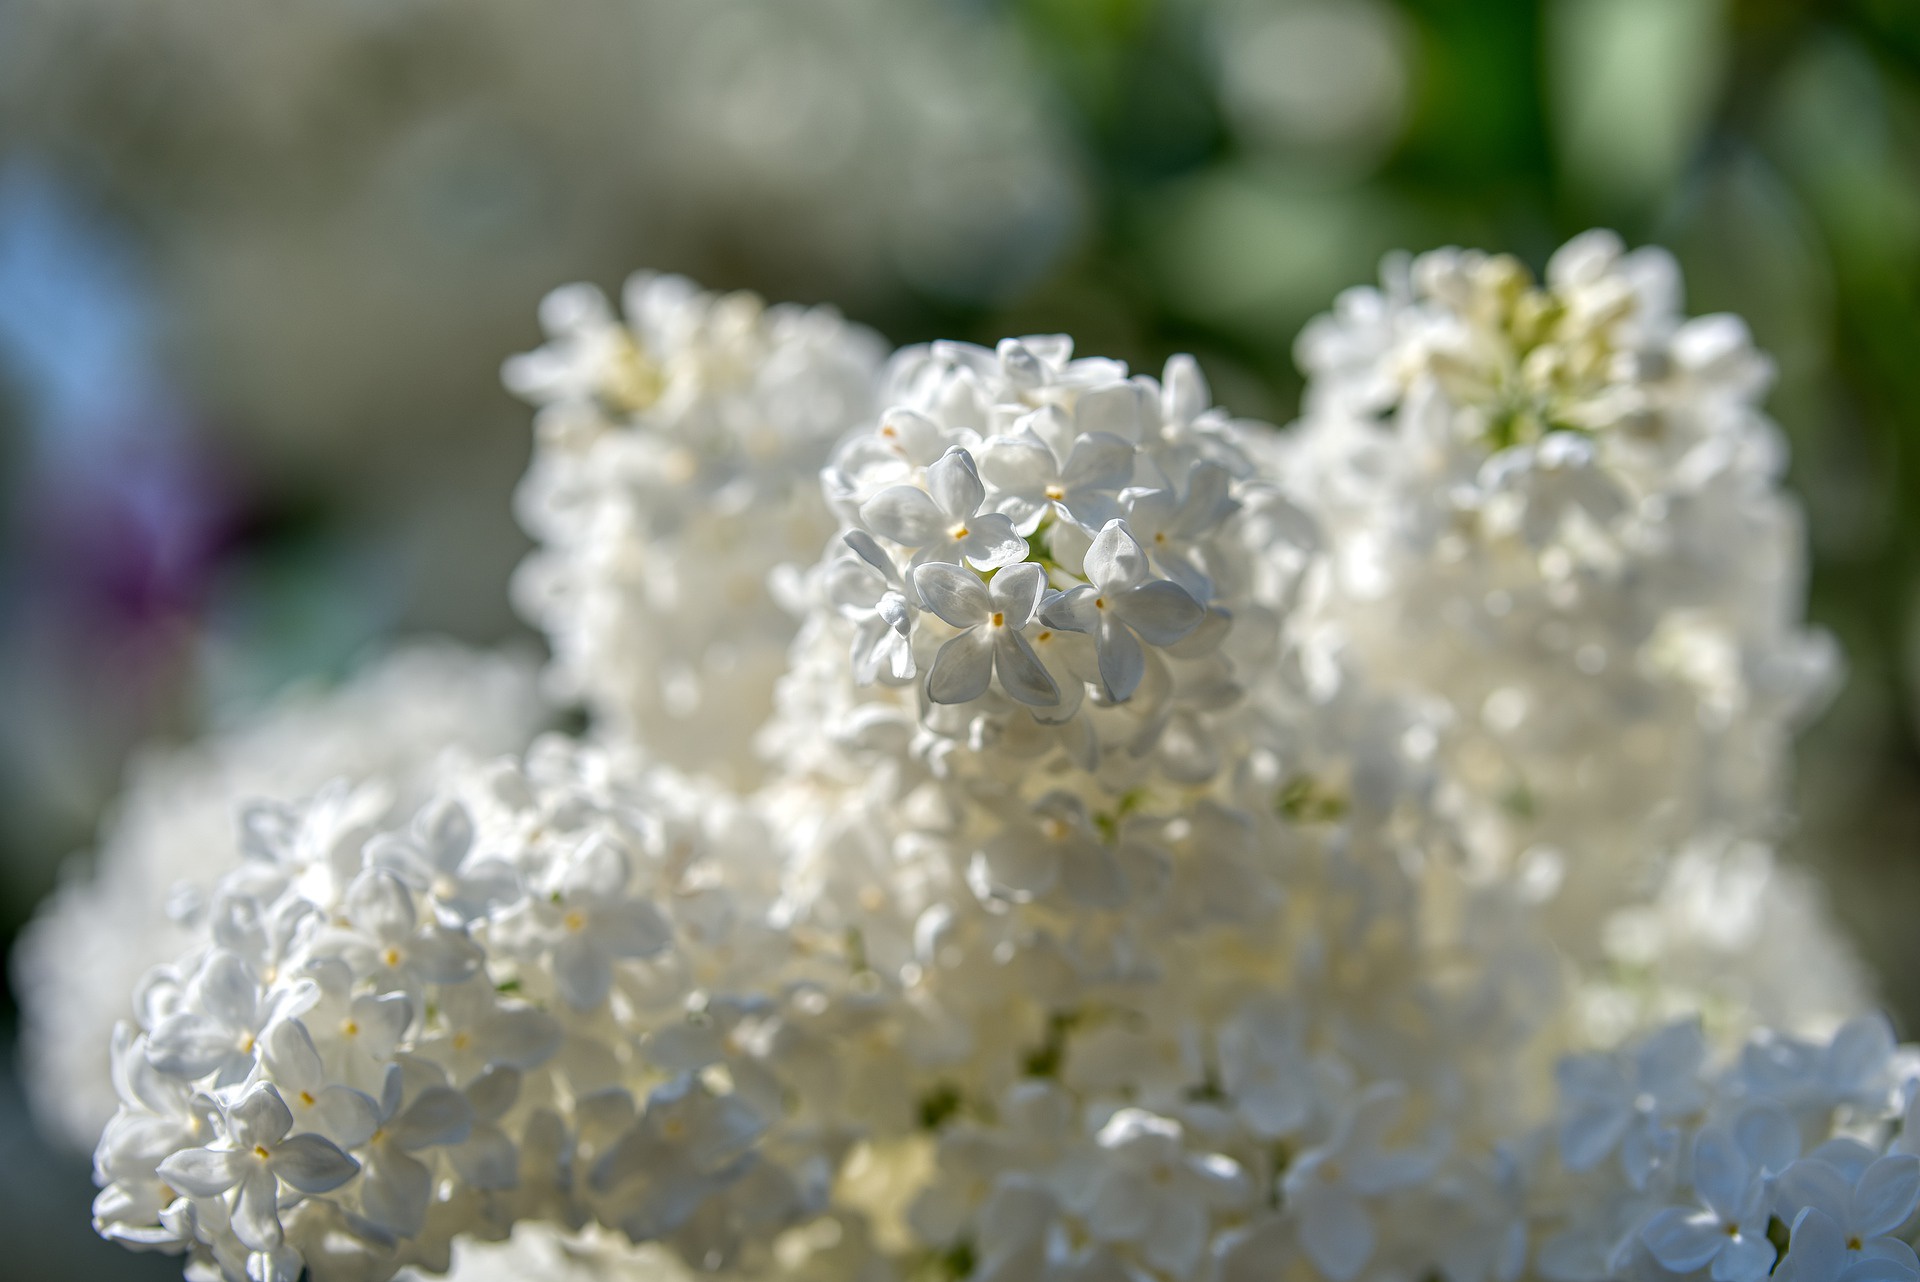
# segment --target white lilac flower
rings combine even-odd
[[[1146,672],[1142,643],[1167,648],[1191,634],[1206,616],[1203,607],[1184,588],[1168,580],[1149,579],[1146,553],[1122,520],[1117,519],[1104,526],[1087,551],[1083,564],[1088,583],[1070,589],[1047,608],[1042,619],[1054,627],[1090,634],[1094,640],[1102,692],[1111,701],[1122,702],[1133,696]]]
[[[141,986],[113,1055],[121,1108],[96,1151],[100,1231],[131,1245],[186,1252],[193,1277],[383,1281],[401,1270],[508,1269],[538,1242],[607,1277],[766,1277],[792,1282],[1252,1282],[1252,1278],[1593,1282],[1911,1277],[1920,1055],[1862,1007],[1822,915],[1775,876],[1760,840],[1794,679],[1761,671],[1805,639],[1778,575],[1791,560],[1751,353],[1727,326],[1680,322],[1661,262],[1582,241],[1558,257],[1544,289],[1479,256],[1441,255],[1402,294],[1349,297],[1313,339],[1308,421],[1286,437],[1224,416],[1190,358],[1147,379],[1051,336],[904,350],[819,473],[818,530],[799,546],[754,498],[803,493],[808,450],[755,456],[732,431],[824,402],[764,396],[847,338],[828,317],[786,365],[756,306],[644,281],[624,320],[582,291],[550,303],[555,343],[515,369],[553,442],[619,440],[609,456],[553,454],[549,546],[564,580],[608,606],[600,678],[706,646],[749,616],[631,590],[629,553],[681,586],[755,566],[751,607],[792,611],[758,636],[773,689],[702,667],[685,726],[603,704],[589,743],[548,737],[523,756],[457,768],[396,808],[376,780],[244,808],[240,859]],[[275,1177],[275,1232],[235,1184],[179,1189],[163,1173],[226,1151],[235,1101],[264,1088],[287,1100],[292,1132],[327,1136],[359,1173],[321,1192]],[[720,545],[680,537],[701,520],[703,441],[744,487]],[[1820,965],[1757,956],[1790,946]]]
[[[324,1194],[339,1188],[355,1175],[360,1165],[327,1138],[312,1134],[292,1134],[293,1117],[273,1085],[262,1081],[223,1111],[223,1144],[177,1150],[157,1166],[159,1175],[190,1198],[226,1198],[232,1229],[242,1244],[256,1252],[280,1247],[283,1235],[279,1206],[281,1182],[300,1194]]]
[[[1691,1179],[1703,1208],[1670,1208],[1657,1214],[1640,1232],[1647,1246],[1660,1265],[1680,1275],[1708,1267],[1715,1282],[1755,1282],[1772,1272],[1778,1253],[1766,1234],[1773,1201],[1772,1177],[1787,1169],[1798,1155],[1799,1136],[1790,1118],[1774,1107],[1746,1111],[1730,1128],[1706,1127],[1696,1133],[1691,1149]]]
[[[93,1147],[117,1100],[100,1051],[118,1022],[134,1013],[127,997],[146,970],[181,953],[212,904],[212,883],[242,860],[232,841],[239,803],[265,797],[292,801],[343,775],[384,777],[395,788],[400,804],[414,803],[429,789],[438,763],[451,752],[483,757],[523,747],[543,718],[529,665],[510,658],[464,651],[444,643],[413,646],[376,659],[335,691],[295,690],[246,720],[185,748],[146,754],[132,768],[127,791],[105,824],[91,874],[72,879],[42,910],[16,947],[11,971],[23,1014],[22,1049],[35,1117],[58,1139],[81,1150]]]
[[[961,632],[940,646],[927,677],[927,696],[937,704],[970,703],[985,693],[992,677],[998,675],[1001,690],[1022,703],[1041,708],[1060,703],[1059,686],[1040,661],[1023,633],[1038,617],[1046,589],[1045,573],[1038,564],[1022,563],[1001,568],[988,582],[964,567],[937,562],[917,566],[912,582],[925,608]]]
[[[502,1233],[529,1214],[619,1226],[640,1236],[669,1237],[765,1188],[804,1189],[832,1152],[838,1088],[810,1071],[790,1025],[832,1016],[837,995],[773,921],[773,897],[763,890],[766,832],[719,794],[657,774],[627,775],[557,739],[526,759],[455,771],[422,807],[342,836],[340,791],[275,811],[271,849],[235,866],[214,888],[215,899],[252,900],[263,918],[303,908],[273,971],[258,971],[208,940],[224,919],[210,918],[186,963],[162,972],[146,1028],[117,1041],[113,1059],[123,1105],[98,1150],[100,1231],[127,1243],[187,1251],[200,1269],[330,1277],[340,1270],[387,1275],[410,1262],[432,1267],[460,1232]],[[461,925],[420,922],[409,887],[391,871],[395,850],[430,838],[515,868]],[[620,1049],[679,1023],[698,992],[702,1010],[739,1010],[715,1055],[670,1080]],[[460,965],[426,965],[418,955],[425,930],[463,939]],[[813,1199],[787,1193],[757,1231],[773,1235]],[[804,1119],[789,1137],[777,1129],[790,1109]],[[782,1135],[776,1156],[756,1144],[769,1131]]]
[[[1301,334],[1295,353],[1307,377],[1302,419],[1278,440],[1250,438],[1248,449],[1268,452],[1285,492],[1319,522],[1330,550],[1325,592],[1312,598],[1314,622],[1351,671],[1423,701],[1459,821],[1474,831],[1474,858],[1506,877],[1530,859],[1555,861],[1554,927],[1571,950],[1597,950],[1597,925],[1686,844],[1717,833],[1737,839],[1770,834],[1782,804],[1789,733],[1830,691],[1837,665],[1831,640],[1804,625],[1805,557],[1797,507],[1780,485],[1785,449],[1760,407],[1772,370],[1735,317],[1684,315],[1676,264],[1659,249],[1627,250],[1612,233],[1591,232],[1558,250],[1539,283],[1514,258],[1453,249],[1387,260],[1380,287],[1352,289]]]
[[[1024,559],[1028,548],[1008,517],[995,512],[983,513],[978,509],[988,496],[972,457],[966,450],[955,447],[925,470],[926,489],[909,485],[891,486],[868,499],[861,507],[861,518],[872,532],[915,552],[910,565],[951,562],[969,564],[980,570],[996,570]]]
[[[1792,1279],[1868,1277],[1920,1278],[1920,1261],[1909,1244],[1891,1235],[1911,1220],[1920,1200],[1920,1159],[1908,1154],[1875,1155],[1872,1150],[1829,1150],[1833,1161],[1822,1157],[1820,1150],[1791,1164],[1780,1176],[1776,1197],[1779,1211],[1791,1224],[1793,1238],[1780,1267]]]
[[[594,288],[578,285],[555,291],[541,308],[549,345],[507,362],[508,386],[538,406],[535,456],[515,500],[522,522],[539,543],[513,584],[522,611],[547,633],[554,655],[547,681],[559,696],[584,701],[608,736],[641,743],[654,757],[746,782],[760,774],[751,739],[771,710],[771,690],[797,625],[768,585],[783,565],[810,563],[833,531],[816,477],[837,437],[870,415],[883,351],[877,336],[824,308],[768,307],[751,294],[706,294],[682,278],[639,274],[628,282],[621,317]]]

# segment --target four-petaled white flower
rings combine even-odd
[[[1697,1133],[1692,1148],[1692,1183],[1704,1209],[1671,1207],[1658,1213],[1641,1231],[1642,1240],[1663,1267],[1681,1275],[1710,1266],[1712,1282],[1757,1282],[1772,1270],[1777,1253],[1766,1232],[1772,1208],[1772,1176],[1786,1169],[1799,1153],[1799,1137],[1791,1117],[1774,1105],[1745,1109],[1730,1130],[1710,1126]]]
[[[626,854],[610,838],[591,837],[560,867],[548,897],[529,901],[536,918],[537,946],[550,956],[554,981],[563,1000],[579,1011],[599,1008],[611,988],[614,961],[655,957],[672,943],[672,928],[656,904],[629,891],[630,871]]]
[[[913,565],[935,562],[967,563],[983,571],[1019,563],[1027,554],[1026,541],[1018,535],[1009,516],[979,510],[987,495],[970,452],[956,446],[926,469],[927,489],[902,484],[882,490],[860,507],[861,518],[872,532],[914,550]]]
[[[278,1187],[282,1182],[302,1194],[323,1194],[339,1187],[356,1174],[360,1165],[331,1141],[313,1133],[291,1134],[294,1118],[273,1084],[257,1083],[223,1112],[225,1145],[180,1150],[159,1164],[159,1174],[172,1186],[191,1197],[212,1199],[231,1193],[230,1212],[233,1232],[246,1247],[258,1251],[271,1250],[282,1242]]]
[[[467,1096],[427,1077],[409,1084],[407,1070],[397,1064],[389,1068],[382,1092],[379,1124],[369,1143],[360,1194],[363,1213],[378,1226],[407,1238],[418,1234],[425,1221],[432,1192],[431,1169],[412,1154],[430,1147],[462,1144],[469,1138],[475,1111]]]
[[[1849,1140],[1836,1140],[1788,1167],[1778,1181],[1776,1209],[1791,1225],[1790,1248],[1773,1276],[1783,1282],[1906,1282],[1920,1277],[1920,1261],[1910,1245],[1894,1236],[1920,1205],[1920,1158],[1898,1153],[1875,1158],[1872,1151]]]
[[[307,1027],[300,1020],[288,1019],[275,1024],[263,1039],[262,1062],[281,1091],[299,1129],[318,1134],[349,1150],[371,1137],[378,1124],[377,1101],[364,1092],[330,1079]]]
[[[1003,691],[1029,706],[1050,707],[1060,703],[1060,689],[1035,654],[1022,630],[1033,622],[1047,590],[1045,573],[1040,565],[1026,561],[997,571],[989,583],[965,567],[939,562],[920,565],[913,574],[913,583],[927,609],[962,632],[944,644],[933,661],[927,680],[927,698],[938,704],[968,703],[984,694],[996,671]]]
[[[1120,518],[1104,525],[1085,556],[1084,567],[1088,583],[1068,590],[1048,603],[1041,617],[1048,626],[1091,634],[1094,640],[1101,686],[1107,698],[1116,703],[1132,697],[1146,671],[1141,641],[1159,647],[1171,646],[1192,633],[1205,617],[1205,609],[1185,590],[1171,581],[1150,579],[1147,554]]]
[[[1215,593],[1211,576],[1195,560],[1195,552],[1203,539],[1217,530],[1237,505],[1230,495],[1231,473],[1217,462],[1199,461],[1190,468],[1182,495],[1166,488],[1139,487],[1121,494],[1127,528],[1149,556],[1152,566],[1200,602],[1207,602]]]
[[[311,986],[265,992],[251,969],[236,954],[218,948],[208,955],[186,987],[181,1007],[159,1022],[150,1035],[145,1053],[158,1069],[176,1077],[195,1079],[213,1074],[216,1086],[236,1085],[253,1067],[256,1043],[267,1026],[282,1015],[296,1014],[318,996]]]
[[[394,834],[375,839],[367,854],[374,865],[392,873],[413,892],[429,895],[435,908],[453,922],[467,925],[485,916],[495,907],[512,901],[519,889],[518,875],[510,864],[494,856],[469,859],[475,838],[472,820],[463,804],[451,800],[420,812],[405,836]]]
[[[979,464],[981,476],[995,488],[997,509],[1012,518],[1018,531],[1031,536],[1048,514],[1095,530],[1119,513],[1117,493],[1131,481],[1135,463],[1135,445],[1111,433],[1094,431],[1076,436],[1071,422],[1059,408],[1049,406],[1032,414],[1016,434],[991,438],[984,446]]]

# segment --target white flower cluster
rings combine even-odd
[[[995,351],[946,341],[903,351],[893,361],[880,399],[889,407],[874,425],[844,441],[823,476],[828,498],[847,523],[840,550],[827,564],[828,599],[855,627],[851,658],[858,682],[916,686],[927,732],[950,741],[1025,742],[1027,758],[1055,742],[1090,770],[1118,751],[1139,760],[1171,735],[1189,776],[1202,780],[1217,764],[1202,741],[1201,714],[1235,703],[1240,692],[1223,646],[1237,614],[1255,610],[1248,548],[1228,535],[1253,471],[1224,412],[1212,407],[1206,383],[1191,357],[1175,357],[1159,382],[1101,358],[1074,359],[1065,335],[1005,340]]]
[[[768,308],[752,294],[704,294],[682,278],[639,274],[627,282],[623,320],[591,285],[555,290],[541,307],[550,344],[506,363],[509,388],[538,405],[536,456],[517,496],[522,522],[542,544],[521,568],[514,586],[525,613],[549,636],[556,656],[550,678],[561,699],[583,699],[611,737],[644,742],[661,759],[750,781],[757,773],[750,737],[765,718],[797,624],[769,589],[769,578],[782,563],[811,561],[833,529],[815,476],[837,438],[868,416],[884,349],[879,337],[824,309]]]
[[[1617,887],[1702,834],[1768,838],[1778,829],[1791,729],[1831,689],[1838,663],[1830,639],[1803,627],[1804,543],[1797,506],[1778,487],[1786,456],[1779,432],[1758,407],[1772,374],[1737,317],[1683,315],[1676,264],[1657,248],[1626,252],[1612,233],[1588,232],[1555,254],[1540,285],[1512,258],[1451,249],[1388,262],[1382,287],[1352,289],[1301,335],[1296,352],[1309,377],[1302,423],[1273,446],[1279,481],[1313,511],[1327,533],[1329,583],[1308,629],[1318,650],[1426,705],[1447,767],[1450,806],[1494,876],[1523,872]],[[1571,918],[1560,922],[1567,946],[1594,947]]]
[[[767,832],[727,797],[656,773],[616,771],[602,755],[550,739],[525,758],[457,772],[400,824],[383,821],[384,796],[340,783],[298,806],[257,803],[242,812],[244,861],[215,885],[198,949],[146,976],[113,1051],[121,1108],[96,1150],[101,1232],[132,1247],[188,1250],[194,1276],[388,1276],[404,1263],[444,1270],[454,1234],[500,1237],[520,1218],[615,1227],[635,1240],[669,1239],[694,1261],[730,1260],[760,1232],[818,1206],[834,1161],[861,1119],[858,1100],[846,1104],[829,1048],[861,1028],[863,998],[842,966],[818,967],[804,937],[769,927],[776,886]]]
[[[542,447],[524,500],[545,543],[529,572],[565,685],[603,714],[594,744],[548,738],[526,756],[462,768],[394,818],[364,785],[333,784],[302,805],[256,805],[184,957],[149,973],[114,1050],[122,1108],[98,1147],[100,1231],[132,1245],[188,1252],[193,1278],[384,1279],[403,1267],[490,1276],[887,1282],[1461,1282],[1920,1278],[1910,1243],[1920,1169],[1897,1122],[1920,1089],[1920,1051],[1897,1048],[1812,893],[1769,850],[1789,722],[1815,695],[1825,653],[1798,623],[1798,544],[1752,356],[1724,320],[1680,321],[1665,260],[1586,237],[1561,253],[1543,290],[1478,255],[1430,255],[1399,288],[1353,295],[1303,343],[1313,381],[1306,420],[1286,433],[1226,416],[1187,357],[1149,379],[1051,336],[906,348],[879,370],[862,335],[825,313],[776,311],[643,277],[622,321],[579,290],[549,301],[554,342],[508,375],[542,405]],[[739,653],[773,669],[778,683],[748,688]],[[781,514],[817,521],[801,550]],[[817,509],[798,489],[824,459]],[[825,546],[812,572],[774,568]],[[672,683],[699,696],[673,720]]]
[[[417,643],[376,658],[335,690],[294,689],[253,719],[187,747],[157,750],[136,761],[90,865],[79,865],[24,932],[11,957],[13,987],[22,1012],[25,1082],[39,1122],[65,1146],[90,1151],[118,1103],[104,1050],[117,1023],[133,1015],[130,996],[148,968],[187,949],[202,924],[213,883],[240,861],[234,842],[237,809],[250,799],[298,800],[340,776],[381,779],[401,806],[419,803],[449,758],[483,758],[524,748],[548,714],[538,699],[533,666],[522,658],[473,652],[443,642]]]
[[[1559,1064],[1558,1170],[1540,1180],[1543,1219],[1560,1221],[1540,1252],[1539,1271],[1550,1279],[1711,1277],[1716,1282],[1759,1282],[1770,1275],[1791,1282],[1903,1282],[1920,1277],[1920,1260],[1902,1233],[1910,1233],[1920,1202],[1920,1065],[1914,1048],[1898,1048],[1884,1020],[1870,1016],[1850,1021],[1829,1039],[1807,1040],[1772,1034],[1752,1038],[1726,1066],[1712,1067],[1706,1038],[1696,1022],[1675,1022],[1614,1053],[1573,1056]]]

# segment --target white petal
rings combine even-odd
[[[1852,1196],[1852,1231],[1864,1237],[1876,1237],[1889,1234],[1909,1218],[1920,1201],[1920,1157],[1903,1154],[1890,1154],[1875,1161],[1860,1178]]]
[[[470,922],[488,914],[495,906],[509,903],[520,895],[519,876],[512,866],[504,860],[490,857],[476,860],[458,878],[449,896],[437,897],[442,906],[451,910],[462,922]]]
[[[1099,620],[1096,641],[1101,682],[1108,699],[1117,703],[1129,699],[1138,687],[1145,671],[1144,655],[1134,634],[1108,612],[1103,612]]]
[[[1062,475],[1062,481],[1072,489],[1117,490],[1131,482],[1136,450],[1129,442],[1109,433],[1096,432],[1081,436],[1074,444]]]
[[[1658,1262],[1672,1273],[1687,1274],[1698,1270],[1716,1257],[1729,1240],[1717,1217],[1706,1213],[1692,1213],[1680,1208],[1669,1208],[1656,1215],[1641,1231],[1642,1240]]]
[[[937,653],[927,680],[927,695],[932,702],[940,704],[957,704],[970,702],[985,693],[991,676],[993,647],[990,631],[983,627],[971,629],[948,641]]]
[[[1172,356],[1164,366],[1162,384],[1162,411],[1171,422],[1189,424],[1212,404],[1210,390],[1195,358],[1185,353]]]
[[[999,513],[979,513],[969,519],[969,534],[960,541],[960,547],[969,562],[981,570],[995,569],[1013,565],[1024,560],[1028,551],[1028,544],[1018,533],[1009,517]]]
[[[264,1058],[275,1080],[290,1091],[317,1090],[324,1084],[324,1072],[319,1054],[306,1027],[297,1020],[284,1020],[277,1023],[268,1031],[263,1044]]]
[[[1003,688],[1013,698],[1026,705],[1036,707],[1056,707],[1060,701],[1059,688],[1022,635],[1007,628],[992,629],[995,665]]]
[[[951,521],[960,522],[972,517],[985,499],[985,490],[971,456],[966,450],[956,447],[951,449],[939,460],[928,467],[926,477],[930,495]]]
[[[434,867],[440,871],[450,873],[458,869],[471,848],[474,837],[474,826],[470,814],[457,799],[444,799],[430,806],[417,816],[413,825]]]
[[[1057,855],[1063,888],[1070,897],[1080,904],[1113,909],[1126,901],[1126,886],[1117,862],[1105,847],[1090,838],[1069,839],[1057,845]]]
[[[1701,1198],[1725,1222],[1737,1222],[1742,1215],[1752,1173],[1749,1163],[1732,1138],[1716,1127],[1701,1129],[1695,1138],[1692,1151],[1694,1188]]]
[[[254,1251],[267,1251],[279,1246],[283,1239],[277,1204],[278,1188],[274,1174],[263,1164],[251,1167],[242,1177],[231,1215],[231,1224],[235,1235],[245,1245]]]
[[[1781,1174],[1777,1185],[1780,1207],[1785,1215],[1795,1215],[1807,1208],[1813,1208],[1837,1224],[1848,1221],[1853,1195],[1852,1185],[1834,1165],[1817,1159],[1803,1159],[1794,1163]]]
[[[222,1064],[235,1053],[235,1036],[232,1030],[194,1012],[182,1011],[170,1015],[159,1024],[148,1038],[146,1052],[150,1064],[162,1073],[175,1077],[191,1079],[202,1077]]]
[[[1016,492],[1038,492],[1054,479],[1057,463],[1052,451],[1037,436],[1028,434],[994,437],[985,444],[977,469],[984,480],[1001,490]]]
[[[236,1146],[244,1149],[260,1145],[271,1146],[287,1134],[293,1125],[291,1112],[274,1086],[263,1082],[254,1086],[229,1108],[227,1116]]]
[[[352,1018],[359,1027],[358,1041],[365,1052],[377,1059],[384,1058],[398,1042],[412,1019],[412,1003],[403,993],[390,993],[357,997],[351,1005]]]
[[[881,536],[908,547],[924,546],[942,535],[949,524],[940,508],[927,492],[911,486],[895,486],[884,490],[867,501],[860,510],[861,521]]]
[[[604,954],[580,933],[569,933],[559,940],[552,951],[552,964],[555,983],[563,999],[578,1010],[593,1010],[604,1001],[611,986],[611,972],[609,963]]]
[[[276,1175],[298,1191],[314,1194],[328,1192],[349,1180],[359,1169],[359,1164],[328,1139],[316,1134],[302,1134],[289,1137],[274,1149],[271,1164]]]
[[[189,1196],[200,1197],[215,1196],[233,1187],[241,1174],[237,1154],[229,1151],[192,1148],[171,1154],[158,1164],[157,1174],[170,1185]]]
[[[429,983],[444,984],[456,983],[474,974],[485,957],[480,947],[461,930],[436,927],[422,933],[407,944],[407,958],[420,977]]]
[[[1174,1195],[1162,1199],[1143,1247],[1147,1259],[1171,1276],[1180,1277],[1192,1276],[1193,1268],[1206,1244],[1209,1222],[1205,1209],[1195,1197]]]
[[[1885,1258],[1869,1257],[1850,1265],[1839,1275],[1838,1282],[1913,1282],[1920,1274],[1915,1266],[1904,1261]]]
[[[189,1000],[217,1021],[234,1030],[249,1030],[255,1027],[260,990],[252,971],[240,958],[224,950],[218,950],[210,956],[195,978]]]
[[[1041,610],[1041,621],[1048,627],[1070,632],[1091,633],[1097,626],[1101,615],[1094,603],[1099,594],[1096,589],[1088,586],[1080,586],[1048,598]]]
[[[468,1141],[450,1150],[448,1156],[464,1184],[474,1190],[487,1191],[512,1189],[518,1185],[518,1152],[509,1138],[495,1126],[478,1127]]]
[[[591,911],[590,926],[596,944],[615,958],[643,958],[657,955],[672,943],[673,929],[656,905],[644,900],[627,900],[603,905]]]
[[[522,1007],[502,1010],[487,1020],[475,1034],[474,1050],[489,1063],[524,1070],[533,1069],[548,1060],[558,1048],[563,1035],[559,1024],[552,1016],[535,1009]]]
[[[1775,1276],[1786,1282],[1825,1282],[1829,1279],[1838,1279],[1844,1271],[1848,1255],[1843,1232],[1836,1221],[1817,1208],[1807,1207],[1795,1217],[1790,1227],[1790,1247]]]
[[[1136,1240],[1149,1232],[1157,1198],[1156,1188],[1144,1174],[1122,1168],[1110,1171],[1097,1183],[1092,1201],[1085,1214],[1087,1233],[1096,1240],[1109,1242]]]
[[[1760,1232],[1749,1232],[1736,1239],[1723,1238],[1724,1245],[1714,1260],[1710,1276],[1714,1282],[1760,1282],[1768,1276],[1777,1257],[1777,1252],[1771,1242]]]
[[[378,1110],[375,1101],[363,1092],[340,1084],[320,1090],[300,1120],[302,1125],[345,1148],[356,1147],[370,1138],[378,1126]]]
[[[346,911],[355,924],[382,940],[403,938],[412,932],[416,919],[411,893],[400,879],[384,869],[373,868],[363,871],[350,886],[346,898]]]
[[[366,1177],[361,1189],[362,1204],[368,1218],[404,1237],[416,1236],[423,1226],[431,1192],[431,1175],[427,1167],[402,1153],[378,1147],[368,1162]]]
[[[1333,1282],[1351,1282],[1359,1273],[1373,1253],[1375,1241],[1374,1229],[1366,1212],[1357,1199],[1348,1194],[1321,1184],[1312,1184],[1293,1200],[1301,1243],[1316,1266]]]
[[[992,608],[989,590],[978,574],[964,567],[950,563],[934,562],[915,567],[912,576],[914,586],[926,608],[953,627],[966,628],[985,622]]]
[[[1110,433],[1128,442],[1139,441],[1144,424],[1154,411],[1146,389],[1138,380],[1128,380],[1089,390],[1080,397],[1075,408],[1075,424],[1084,433]]]
[[[511,1068],[500,1066],[491,1066],[465,1088],[464,1092],[478,1120],[492,1122],[504,1115],[517,1099],[522,1083],[522,1074]]]
[[[843,535],[846,544],[890,586],[897,579],[897,571],[891,558],[866,531],[855,529]]]
[[[993,610],[1002,614],[1004,626],[1016,630],[1024,628],[1033,618],[1047,589],[1045,572],[1038,563],[1024,562],[1006,567],[996,574],[988,588]]]
[[[1192,633],[1206,617],[1205,609],[1183,589],[1172,582],[1153,581],[1117,594],[1112,600],[1112,610],[1150,644],[1161,646],[1170,645]]]
[[[1146,577],[1148,567],[1145,553],[1128,529],[1124,521],[1116,519],[1107,522],[1093,541],[1086,555],[1084,564],[1085,576],[1096,589],[1103,593],[1117,592],[1136,585]]]
[[[414,1150],[440,1144],[459,1143],[467,1137],[473,1121],[473,1108],[464,1095],[446,1086],[430,1086],[423,1090],[386,1129],[392,1143],[405,1150]]]

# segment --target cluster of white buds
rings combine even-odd
[[[768,586],[778,566],[812,561],[833,529],[815,477],[837,438],[868,416],[885,349],[878,336],[824,308],[768,307],[750,293],[704,293],[683,278],[642,273],[628,280],[622,319],[592,285],[557,289],[541,306],[549,344],[505,364],[507,386],[539,407],[534,460],[516,498],[522,522],[541,544],[515,576],[516,598],[555,648],[549,680],[559,698],[583,700],[612,740],[643,742],[655,758],[748,783],[759,773],[751,745],[798,624]]]
[[[1869,1017],[1857,971],[1804,882],[1781,875],[1766,844],[1790,719],[1813,695],[1825,651],[1799,624],[1797,530],[1757,398],[1765,371],[1731,321],[1680,321],[1669,263],[1589,236],[1562,251],[1539,289],[1503,260],[1444,252],[1345,300],[1301,345],[1312,378],[1306,420],[1284,433],[1215,410],[1195,362],[1177,356],[1156,381],[1051,336],[906,348],[881,371],[863,335],[824,313],[779,312],[642,277],[624,323],[578,290],[549,301],[554,343],[509,370],[542,404],[543,444],[525,500],[546,543],[522,581],[553,634],[560,682],[603,714],[594,748],[549,739],[528,757],[457,772],[398,823],[343,784],[298,807],[256,806],[185,958],[151,973],[114,1051],[123,1106],[99,1147],[101,1231],[134,1245],[189,1251],[195,1278],[384,1279],[401,1267],[655,1280],[703,1276],[788,1282],[1642,1282],[1653,1279],[1911,1282],[1920,1167],[1893,1124],[1915,1097],[1920,1060]],[[811,573],[776,571],[797,549],[777,513],[808,513]],[[749,649],[781,674],[755,687],[735,662]]]

